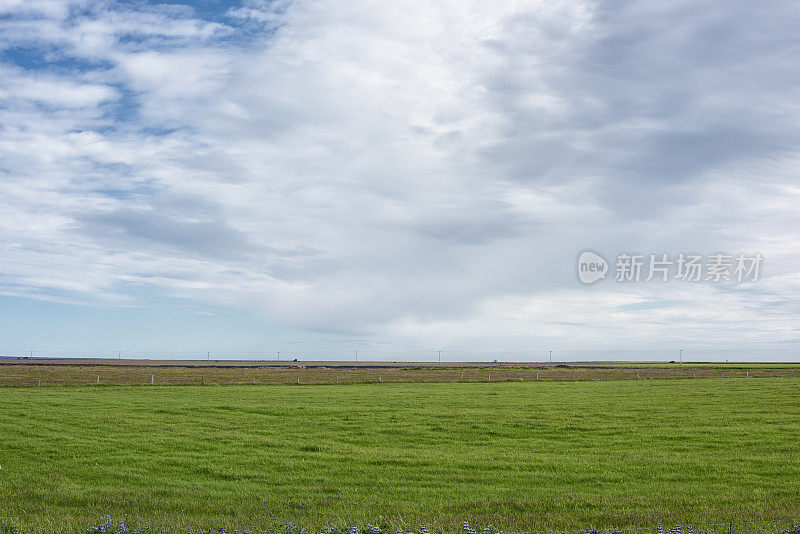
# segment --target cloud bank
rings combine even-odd
[[[321,335],[355,336],[388,347],[441,346],[471,350],[675,346],[797,340],[800,311],[800,108],[797,103],[800,12],[794,2],[693,1],[657,2],[560,1],[534,2],[247,2],[215,11],[200,6],[44,0],[0,4],[0,294],[89,306],[187,306],[202,313],[234,310],[263,318],[264,323]],[[604,253],[759,252],[766,258],[762,278],[752,285],[660,283],[580,285],[574,272],[577,253],[588,248]]]

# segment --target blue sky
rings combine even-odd
[[[536,359],[546,351],[739,350],[750,359],[796,359],[800,311],[800,109],[797,105],[800,11],[795,2],[693,1],[402,2],[268,1],[220,2],[123,2],[80,0],[0,0],[0,353],[36,351],[71,353],[202,353],[277,352],[336,357],[358,350],[379,359],[445,350],[475,360],[500,352]],[[762,254],[764,261],[759,279],[750,283],[660,282],[580,284],[576,276],[576,257],[589,248],[612,262],[618,254]]]

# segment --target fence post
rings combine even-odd
[[[491,375],[492,374],[488,373],[488,382],[491,382]]]
[[[382,375],[379,375],[379,383],[382,383]]]
[[[151,384],[154,384],[154,374],[151,374]]]
[[[41,376],[39,376],[38,379],[38,384],[36,385],[41,386]]]
[[[696,372],[693,372],[693,378],[696,378]]]
[[[746,371],[746,378],[749,378],[749,371]]]
[[[734,534],[734,521],[731,521],[730,524],[730,534]]]
[[[204,385],[204,375],[201,375],[201,385]]]
[[[576,380],[576,372],[573,372],[573,380]]]
[[[536,376],[536,380],[539,380],[539,374],[537,371]]]
[[[98,374],[96,381],[96,384],[99,385],[100,377]]]
[[[298,375],[297,380],[297,384],[300,384],[300,375]]]
[[[636,376],[637,381],[639,378],[639,372],[637,371]]]
[[[464,373],[463,372],[461,373],[460,382],[463,382]]]

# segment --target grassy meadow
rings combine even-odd
[[[307,527],[371,523],[458,531],[461,520],[494,525],[507,531],[650,526],[659,522],[704,524],[800,517],[800,378],[716,379],[691,380],[620,380],[532,382],[221,386],[124,386],[0,388],[0,523],[22,532],[82,532],[108,515],[132,525],[150,524],[167,530],[232,528],[256,530],[270,521],[270,516]]]
[[[0,358],[0,387],[106,385],[214,385],[321,384],[387,382],[471,382],[577,380],[613,380],[699,378],[764,378],[771,377],[800,378],[800,368],[797,364],[703,363],[682,364],[621,362],[609,363],[489,363],[485,362],[437,364],[433,363],[351,362],[187,361],[68,359],[51,359],[27,360],[15,358]]]

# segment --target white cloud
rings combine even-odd
[[[116,90],[110,86],[60,79],[53,76],[27,75],[16,69],[9,69],[0,67],[0,101],[4,101],[9,106],[22,106],[31,103],[57,108],[61,110],[72,108],[92,108],[116,98],[117,94]]]

